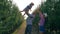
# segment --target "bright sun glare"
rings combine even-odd
[[[29,12],[30,14],[34,11],[32,10],[35,10],[40,3],[41,6],[41,0],[13,0],[13,3],[17,3],[16,4],[21,12],[27,5],[29,5],[32,1],[34,4],[34,5],[31,10],[33,11]],[[25,19],[27,18],[26,14],[25,17],[24,15]],[[25,12],[22,12],[22,16],[24,13]]]

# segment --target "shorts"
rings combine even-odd
[[[41,32],[45,32],[45,30],[44,26],[39,26],[39,31]]]

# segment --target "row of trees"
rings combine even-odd
[[[40,9],[43,13],[47,13],[48,16],[44,18],[46,19],[45,24],[46,34],[53,34],[52,31],[56,31],[56,33],[54,32],[56,34],[60,34],[60,0],[46,0],[46,2],[42,3],[41,7],[40,5]],[[37,29],[38,29],[37,25],[38,26],[39,17],[37,13],[35,20],[34,18],[34,20],[33,24],[36,28]]]
[[[14,4],[13,5],[12,0],[0,0],[0,34],[10,34],[21,24],[24,19],[20,12],[19,11],[18,7]]]
[[[41,9],[43,12],[48,14],[48,20],[46,26],[46,27],[51,28],[53,29],[51,30],[55,29],[53,30],[59,29],[60,30],[59,24],[60,20],[59,22],[60,18],[60,0],[47,0],[43,5],[42,3]],[[48,25],[49,24],[51,25]]]
[[[56,31],[60,30],[60,0],[47,0],[43,5],[42,3],[41,9],[43,12],[48,14],[48,15],[46,19],[47,19],[45,25],[46,30],[47,29],[51,29],[49,30],[52,31]],[[56,34],[60,34],[57,32],[56,32]],[[51,32],[49,33],[52,34]]]

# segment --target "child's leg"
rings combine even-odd
[[[29,15],[28,11],[25,11],[25,14]]]

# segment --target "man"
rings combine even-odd
[[[32,13],[34,14],[29,14],[30,18],[29,16],[26,20],[26,27],[25,34],[31,34],[32,28],[32,22],[36,14],[36,12]]]

